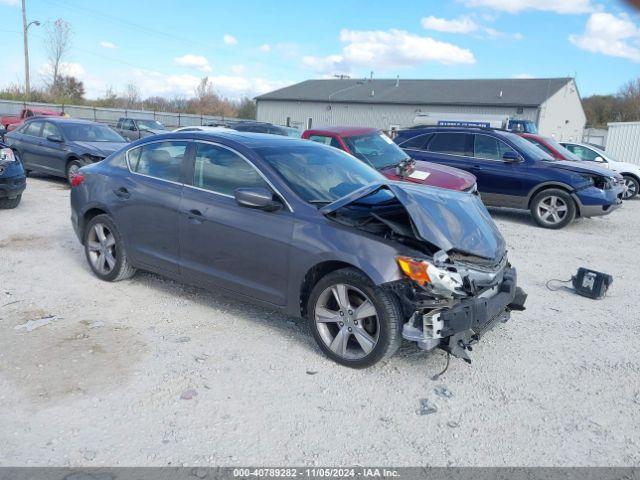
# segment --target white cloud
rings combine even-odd
[[[267,53],[271,51],[271,46],[268,44],[264,44],[259,47],[260,52]]]
[[[237,39],[233,36],[229,34],[225,34],[223,37],[223,40],[225,44],[230,45],[235,45],[238,43]]]
[[[140,70],[133,70],[132,75],[132,80],[146,96],[161,96],[166,97],[179,96],[188,98],[193,97],[195,89],[201,81],[200,77],[188,74],[178,75],[169,75],[154,71]],[[237,75],[208,76],[216,92],[225,97],[236,99],[246,96],[253,96],[280,88],[281,88],[294,82],[288,81],[274,81],[258,77],[252,77]]]
[[[432,16],[422,18],[421,24],[424,29],[450,33],[465,34],[475,33],[480,38],[488,38],[492,39],[501,38],[511,38],[515,40],[520,40],[524,37],[520,33],[510,34],[499,31],[493,28],[487,27],[479,24],[469,17],[464,16],[456,19],[446,19]]]
[[[636,62],[640,62],[640,27],[633,22],[629,16],[625,14],[615,15],[603,12],[591,14],[586,24],[584,33],[580,35],[569,35],[569,41],[580,49],[594,53],[623,58]]]
[[[21,2],[18,0],[0,0],[0,5],[15,6],[16,6]]]
[[[460,17],[457,19],[452,19],[450,20],[433,16],[429,16],[421,19],[421,24],[424,29],[444,32],[457,33],[469,33],[478,30],[478,26],[470,17]]]
[[[115,44],[111,42],[105,41],[101,41],[99,45],[100,45],[100,47],[107,49],[113,49],[117,48]]]
[[[245,72],[246,68],[244,65],[232,65],[231,67],[231,71],[234,73],[239,75]]]
[[[207,59],[203,56],[195,55],[191,54],[187,54],[180,57],[175,57],[173,60],[174,64],[181,66],[195,69],[204,72],[210,72],[212,68]]]
[[[78,63],[70,62],[62,62],[59,66],[59,74],[61,75],[74,77],[78,79],[82,79],[86,75],[86,71],[82,65]],[[53,74],[53,66],[49,63],[44,63],[38,71],[41,75],[50,76]]]
[[[411,66],[431,61],[446,64],[475,64],[475,57],[471,51],[452,44],[417,35],[401,30],[392,29],[387,31],[358,31],[343,29],[340,33],[340,40],[344,45],[340,54],[335,54],[324,57],[305,56],[302,61],[305,65],[310,66],[322,73],[349,73],[356,67],[375,68],[384,69],[389,68]]]
[[[529,10],[549,11],[561,14],[573,14],[588,13],[593,12],[595,8],[590,0],[463,0],[466,5],[470,7],[485,7],[496,10],[511,13],[518,13],[522,11]]]

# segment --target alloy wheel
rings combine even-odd
[[[71,163],[68,168],[68,182],[71,183],[74,177],[78,175],[80,169],[79,165],[75,163]]]
[[[91,229],[88,235],[87,241],[87,245],[89,260],[96,271],[103,275],[107,275],[112,272],[115,267],[117,262],[116,241],[114,236],[107,226],[101,223],[96,223]]]
[[[543,198],[539,203],[537,208],[540,219],[547,224],[554,225],[562,222],[568,213],[568,207],[565,201],[561,198],[555,195],[551,195]]]
[[[624,178],[625,187],[626,187],[625,191],[623,195],[623,199],[628,199],[634,196],[638,193],[638,183],[631,178],[627,177]]]
[[[325,289],[319,296],[315,306],[314,319],[321,338],[325,345],[337,355],[344,359],[355,360],[365,357],[374,349],[378,342],[380,331],[378,315],[374,304],[366,294],[352,285],[344,284],[336,284]]]

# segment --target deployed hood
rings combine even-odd
[[[87,150],[88,154],[106,157],[112,153],[118,150],[123,147],[127,143],[121,142],[98,142],[78,141],[73,142],[80,147]]]
[[[550,161],[545,163],[549,166],[582,174],[595,174],[607,177],[614,177],[611,170],[589,163],[582,161]]]
[[[404,182],[389,182],[387,183],[375,183],[361,188],[343,197],[320,209],[321,214],[329,215],[352,204],[367,205],[372,207],[376,205],[372,196],[385,189],[404,206],[412,222],[415,233],[420,239],[446,252],[454,251],[493,260],[500,260],[506,252],[505,241],[478,195],[437,188],[429,188]],[[390,196],[382,199],[380,203],[390,200]]]

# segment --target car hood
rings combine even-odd
[[[593,165],[585,165],[586,162],[582,161],[546,161],[547,166],[554,168],[571,171],[582,174],[597,174],[606,177],[613,177],[612,173],[609,169]]]
[[[608,164],[611,169],[617,171],[626,171],[633,172],[640,175],[640,165],[632,164],[633,163],[615,161],[609,160]]]
[[[327,215],[367,197],[385,188],[403,205],[411,218],[416,235],[422,240],[427,242],[446,252],[455,251],[492,260],[500,260],[506,252],[506,243],[478,195],[439,188],[430,188],[405,182],[379,182],[363,187],[321,208],[320,212]]]
[[[79,141],[75,141],[74,144],[81,148],[86,150],[86,153],[105,157],[118,150],[127,144],[123,142],[97,142]]]
[[[416,160],[413,164],[411,170],[401,180],[460,191],[465,191],[471,189],[476,183],[476,177],[472,174],[462,170],[434,163]],[[397,176],[395,167],[388,167],[380,171],[386,176],[393,177]]]

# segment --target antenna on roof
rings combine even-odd
[[[395,86],[398,87],[399,87],[399,75],[397,75],[396,83]]]
[[[372,81],[374,72],[372,71],[370,71],[370,77],[369,81]]]

